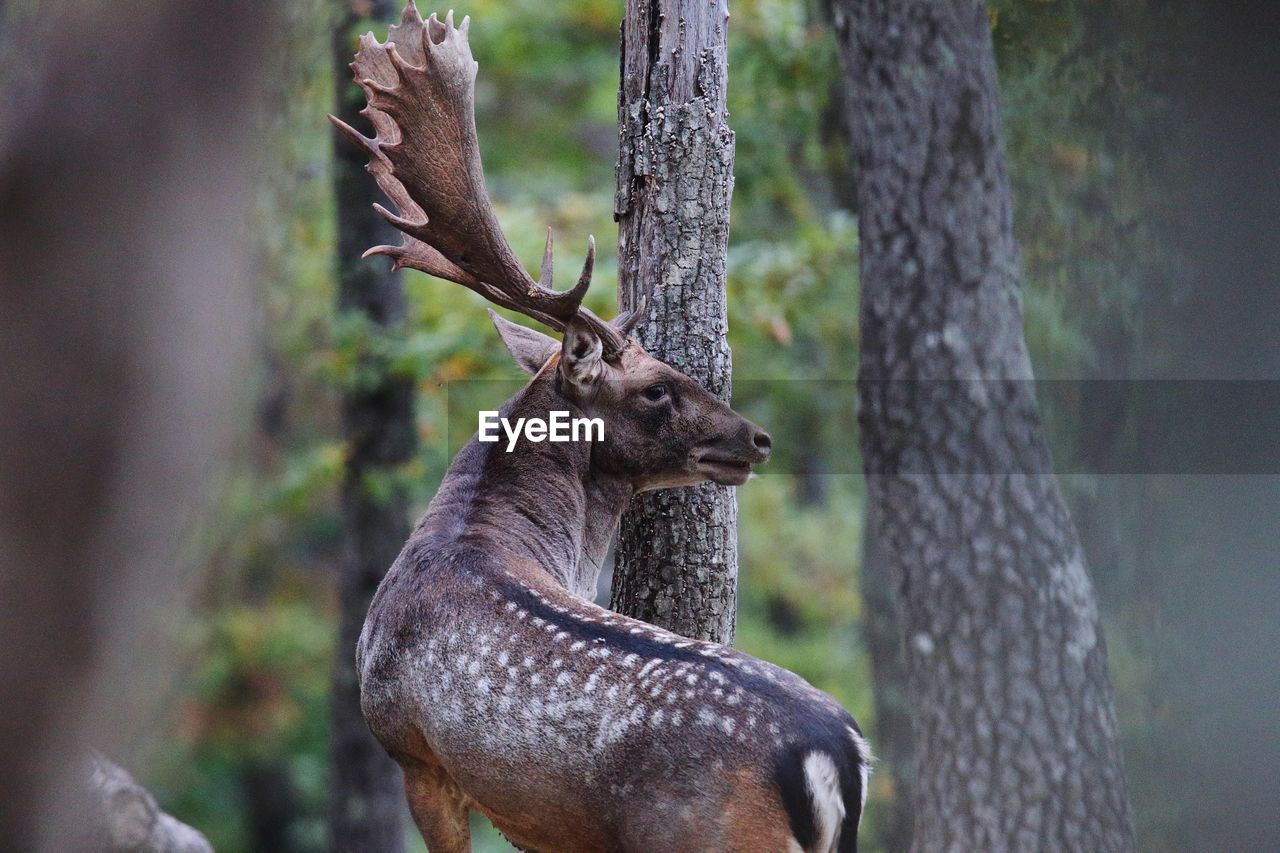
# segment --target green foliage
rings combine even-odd
[[[283,590],[269,601],[229,603],[196,628],[191,641],[200,651],[190,693],[178,710],[177,745],[156,762],[164,783],[155,793],[207,833],[217,850],[244,849],[248,844],[243,816],[253,792],[245,789],[245,775],[258,766],[279,765],[293,785],[304,816],[290,829],[299,842],[317,848],[323,839],[323,815],[327,798],[327,770],[323,746],[328,738],[328,682],[333,652],[333,631],[329,618],[320,618],[303,578],[277,579]]]

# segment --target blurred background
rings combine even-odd
[[[364,381],[361,356],[373,334],[367,322],[337,313],[334,137],[324,116],[335,109],[345,4],[320,0],[283,0],[276,12],[286,42],[267,64],[268,109],[254,113],[258,175],[249,230],[256,315],[233,452],[204,483],[213,503],[185,550],[193,577],[202,577],[194,612],[160,617],[182,664],[128,754],[134,771],[169,812],[205,832],[219,851],[326,849],[330,681],[337,637],[337,567],[340,560],[341,394]],[[1105,0],[1003,0],[990,4],[1025,274],[1026,331],[1038,377],[1066,380],[1269,380],[1277,377],[1273,147],[1259,144],[1276,78],[1249,76],[1234,62],[1268,32],[1217,28],[1216,14],[1192,4]],[[885,578],[862,572],[862,501],[851,380],[857,372],[858,249],[853,179],[836,48],[822,0],[736,0],[731,4],[729,109],[738,144],[729,259],[729,298],[737,405],[772,432],[783,458],[739,492],[741,567],[737,646],[796,672],[837,697],[874,733],[901,709],[891,671],[874,684],[868,648],[884,635],[888,596]],[[1093,460],[1061,471],[1102,602],[1138,837],[1143,850],[1229,850],[1237,820],[1274,820],[1276,558],[1277,478],[1259,467],[1229,477],[1206,467],[1129,470],[1120,459],[1148,438],[1125,404],[1142,382],[1068,384],[1045,402],[1056,458]],[[477,121],[490,192],[512,246],[535,269],[547,224],[555,227],[562,257],[577,258],[589,233],[600,241],[591,308],[610,317],[617,277],[612,237],[620,0],[471,0],[472,48],[480,64]],[[406,332],[376,343],[417,390],[418,453],[386,487],[408,487],[415,517],[429,501],[459,438],[449,388],[517,377],[476,296],[409,272]],[[873,780],[864,846],[879,851],[899,798],[886,755]],[[510,849],[479,823],[477,849]]]

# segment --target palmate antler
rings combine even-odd
[[[375,246],[364,254],[391,256],[395,268],[408,267],[461,284],[498,305],[521,313],[561,332],[576,315],[589,324],[601,340],[606,358],[614,358],[626,346],[627,336],[639,313],[634,311],[608,324],[580,305],[590,283],[594,259],[594,238],[590,238],[582,274],[573,289],[559,293],[552,289],[552,237],[549,231],[539,281],[535,282],[515,256],[499,226],[486,191],[474,119],[474,87],[478,64],[473,60],[468,41],[469,17],[455,29],[451,11],[443,23],[433,14],[425,23],[410,0],[398,25],[391,26],[386,44],[380,44],[371,33],[364,35],[351,68],[369,103],[364,111],[377,133],[372,140],[331,115],[334,125],[371,156],[367,169],[399,212],[398,216],[377,204],[374,208],[405,235],[400,246]]]

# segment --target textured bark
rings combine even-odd
[[[329,821],[332,847],[337,851],[372,850],[403,851],[406,810],[401,771],[372,736],[361,713],[354,652],[372,595],[411,532],[406,493],[398,484],[386,491],[370,489],[372,478],[393,479],[396,467],[412,459],[416,446],[411,377],[389,375],[386,365],[365,354],[367,374],[377,378],[346,390],[341,404],[347,457],[341,493],[344,548],[339,586],[340,620],[338,651],[334,666],[331,728],[333,775]],[[364,171],[364,154],[342,139],[334,145],[340,276],[338,298],[340,311],[356,312],[382,333],[395,335],[405,319],[406,304],[402,281],[383,258],[359,259],[368,246],[395,243],[395,233],[370,206],[384,200]],[[346,66],[357,47],[356,37],[376,21],[390,21],[396,10],[392,2],[381,0],[375,3],[345,2],[334,44],[338,90],[338,117],[355,127],[364,127],[358,113],[364,101]]]
[[[912,725],[907,690],[907,672],[887,556],[880,547],[875,508],[869,505],[866,515],[863,557],[860,574],[860,588],[864,603],[863,635],[871,662],[874,697],[874,727],[872,739],[877,766],[872,785],[882,784],[887,774],[892,786],[887,812],[882,812],[876,823],[876,833],[880,846],[886,851],[902,851],[910,848],[914,781],[914,758]]]
[[[1021,297],[987,11],[981,2],[842,1],[835,16],[849,83],[852,132],[858,161],[862,288],[860,390],[862,445],[879,546],[894,577],[904,638],[916,749],[913,848],[917,850],[1129,850],[1133,846],[1111,694],[1095,599],[1075,531],[1051,469],[1021,329]]]
[[[625,310],[647,295],[647,311],[635,334],[651,353],[690,375],[726,402],[730,398],[731,360],[727,343],[726,258],[734,142],[725,114],[727,3],[723,0],[627,0],[622,32],[622,76],[619,103],[620,142],[615,217],[619,223],[619,304]],[[732,489],[708,484],[688,489],[665,490],[637,497],[624,517],[619,536],[612,592],[612,608],[692,637],[730,643],[733,634],[737,578],[736,501]]]

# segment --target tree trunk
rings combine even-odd
[[[836,23],[849,82],[852,132],[858,161],[862,296],[860,386],[862,447],[879,540],[897,589],[915,734],[914,850],[1129,850],[1133,846],[1110,686],[1094,595],[1076,534],[1051,468],[1022,334],[1021,297],[987,10],[982,2],[932,3],[919,0],[842,0],[836,7]]]
[[[0,471],[0,845],[5,850],[88,850],[98,816],[147,829],[149,798],[101,797],[86,789],[85,742],[128,756],[151,738],[178,661],[176,628],[185,625],[202,577],[190,564],[191,524],[207,504],[210,480],[232,436],[249,337],[249,253],[242,225],[252,204],[254,122],[278,11],[272,3],[54,1],[0,4]]]
[[[344,550],[339,587],[340,633],[334,672],[331,725],[333,776],[330,834],[334,851],[366,850],[403,851],[406,809],[401,772],[370,733],[361,713],[354,653],[372,595],[410,533],[406,490],[394,480],[395,469],[412,458],[416,448],[412,377],[391,375],[386,364],[365,353],[363,373],[377,378],[345,390],[342,403],[344,437],[347,443],[347,459],[341,491]],[[360,314],[378,334],[397,335],[405,319],[406,305],[402,281],[381,258],[359,260],[367,246],[397,242],[394,231],[372,209],[373,202],[384,201],[365,173],[363,154],[340,140],[335,147],[335,173],[340,273],[338,310]],[[334,42],[338,90],[338,117],[357,128],[364,120],[358,114],[364,98],[350,80],[347,64],[357,48],[355,37],[376,21],[390,21],[396,8],[387,0],[371,3],[345,3]],[[372,489],[374,477],[389,489]]]
[[[734,138],[726,123],[727,0],[627,0],[622,32],[622,75],[619,102],[620,145],[615,216],[619,223],[619,305],[625,310],[647,295],[647,311],[635,335],[652,354],[682,370],[727,402],[730,396],[731,358],[727,342],[726,261]],[[620,527],[611,603],[616,610],[695,638],[731,642],[734,628],[737,571],[736,500],[731,488],[707,484],[694,488],[660,491],[635,498]]]
[[[863,636],[871,663],[874,697],[874,738],[877,772],[873,780],[873,787],[887,775],[893,785],[886,810],[876,822],[877,838],[882,849],[889,851],[904,851],[910,847],[914,782],[913,773],[913,736],[907,689],[907,675],[888,559],[881,546],[874,506],[867,506],[860,587],[864,602]]]

